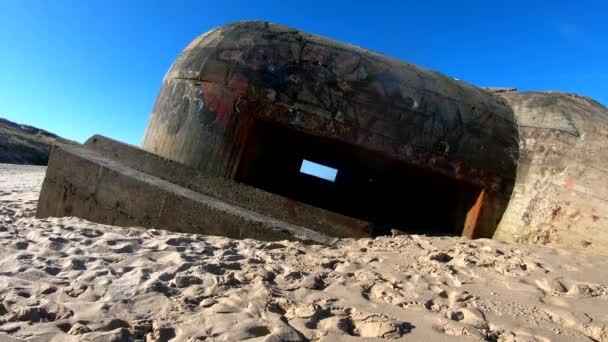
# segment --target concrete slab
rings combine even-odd
[[[248,238],[270,241],[288,239],[330,245],[334,243],[336,239],[312,230],[264,215],[197,192],[127,166],[117,160],[106,158],[92,150],[84,147],[77,146],[56,148],[52,151],[46,176],[42,186],[36,216],[40,218],[51,217],[75,216],[104,224],[123,226],[143,226],[182,232],[224,236],[241,239]]]
[[[123,165],[189,189],[246,209],[253,211],[334,237],[348,238],[371,237],[372,228],[370,223],[322,209],[252,187],[238,182],[223,178],[209,175],[180,163],[159,156],[130,145],[96,134],[85,142],[86,147],[102,156],[116,161]]]

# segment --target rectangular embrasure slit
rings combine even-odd
[[[312,162],[308,160],[304,159],[301,166],[300,171],[302,173],[323,179],[333,182],[335,182],[338,170],[324,165]]]

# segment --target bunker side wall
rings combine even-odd
[[[502,94],[513,106],[520,125],[521,155],[516,183],[509,205],[493,238],[505,241],[540,244],[595,253],[608,253],[608,145],[608,109],[593,100],[572,94],[531,92],[527,93],[513,93]]]

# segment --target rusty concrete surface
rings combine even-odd
[[[103,157],[91,150],[81,147],[65,147],[53,149],[41,191],[36,214],[37,218],[75,216],[104,224],[123,226],[138,226],[163,229],[180,232],[227,236],[233,238],[250,238],[269,241],[289,239],[322,244],[333,244],[336,239],[314,231],[245,209],[171,183],[126,166],[117,161]]]
[[[589,98],[573,94],[554,92],[517,92],[512,90],[495,93],[508,101],[512,107],[520,126],[521,146],[521,156],[515,188],[508,207],[493,238],[505,241],[533,243],[597,253],[608,253],[608,108]]]
[[[363,49],[286,27],[265,22],[240,22],[218,28],[200,36],[185,49],[166,74],[141,146],[151,152],[218,176],[233,178],[247,139],[248,128],[254,120],[269,120],[311,134],[331,138],[369,149],[413,165],[442,173],[508,196],[513,186],[518,156],[518,133],[511,108],[501,99],[466,83],[429,70]]]
[[[85,142],[84,146],[104,157],[111,159],[123,165],[162,179],[172,183],[232,204],[247,209],[320,232],[333,237],[371,237],[371,227],[369,223],[318,208],[220,177],[211,176],[187,166],[147,152],[139,148],[122,143],[100,135],[95,135]]]

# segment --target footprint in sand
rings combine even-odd
[[[536,280],[536,283],[540,289],[549,294],[554,295],[559,295],[564,293],[567,291],[565,287],[558,279],[553,279],[545,278],[540,280]]]
[[[392,339],[399,338],[408,333],[414,328],[410,323],[397,321],[382,314],[360,312],[353,308],[343,307],[337,304],[338,300],[326,299],[311,303],[307,305],[290,305],[285,311],[284,316],[293,327],[304,335],[305,339],[317,339],[322,336],[339,335],[347,335],[368,338],[373,338]]]

